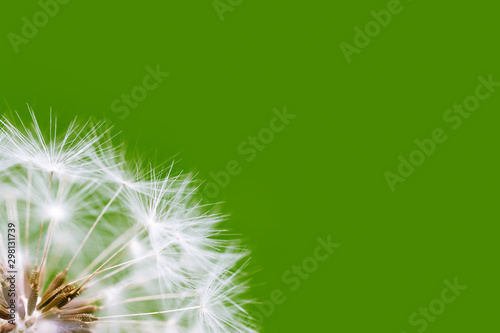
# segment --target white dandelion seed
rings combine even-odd
[[[49,130],[42,131],[32,110],[31,123],[17,126],[6,118],[0,121],[0,241],[0,332],[50,333],[165,332],[174,333],[255,332],[252,322],[245,309],[247,303],[241,295],[246,293],[242,270],[247,252],[238,242],[226,240],[218,226],[225,217],[198,201],[196,181],[191,177],[172,173],[172,165],[163,172],[150,168],[146,172],[136,164],[132,167],[125,160],[122,148],[114,148],[101,124],[93,127],[88,123],[80,127],[75,121],[62,133],[52,118]],[[10,285],[14,274],[15,288]]]

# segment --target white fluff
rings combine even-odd
[[[26,268],[42,267],[41,274],[45,289],[53,276],[69,267],[67,282],[77,286],[85,282],[85,291],[69,304],[85,301],[99,306],[99,311],[93,314],[98,320],[84,326],[94,332],[255,332],[251,320],[244,309],[247,302],[240,297],[247,289],[242,271],[247,253],[239,243],[224,236],[218,225],[225,217],[213,211],[213,207],[200,202],[197,195],[197,182],[192,177],[173,173],[172,166],[164,170],[151,169],[144,171],[142,167],[126,162],[122,148],[113,147],[102,124],[92,126],[88,123],[80,127],[75,121],[62,133],[54,119],[46,132],[40,128],[32,111],[32,123],[16,126],[5,118],[0,121],[0,228],[0,266],[6,275],[6,261],[7,221],[16,222],[18,296],[26,302],[29,293],[23,279]],[[17,318],[17,328],[11,332],[66,332],[70,329],[36,311],[23,320]],[[26,323],[29,318],[36,323],[28,329]],[[0,319],[0,327],[6,324],[6,320]],[[87,283],[85,279],[96,272]],[[40,230],[43,222],[43,227],[39,243]]]

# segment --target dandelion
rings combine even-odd
[[[147,171],[136,165],[132,167],[125,161],[122,148],[113,147],[102,124],[79,126],[75,121],[62,133],[54,119],[46,132],[41,129],[32,111],[31,123],[17,126],[5,118],[0,121],[0,239],[0,332],[74,333],[129,332],[171,332],[176,333],[255,332],[253,323],[245,309],[247,302],[243,297],[248,288],[243,281],[247,252],[236,240],[228,241],[219,225],[226,217],[197,199],[197,183],[193,177],[173,173],[173,165],[162,171],[152,168]]]

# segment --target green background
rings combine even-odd
[[[363,28],[372,18],[369,11],[387,8],[387,1],[282,1],[245,0],[221,21],[210,1],[175,1],[107,2],[88,0],[61,5],[59,12],[15,53],[6,35],[11,31],[20,35],[24,16],[30,20],[41,8],[35,1],[2,3],[0,13],[0,92],[2,114],[11,109],[26,115],[28,102],[39,117],[47,119],[50,106],[64,123],[77,116],[81,118],[110,119],[131,150],[166,160],[177,154],[178,170],[197,171],[202,179],[225,168],[229,160],[241,161],[242,170],[213,200],[225,201],[223,210],[233,215],[228,223],[232,231],[241,235],[252,251],[253,295],[260,300],[269,299],[272,289],[284,290],[287,300],[263,321],[263,332],[418,332],[408,321],[409,316],[440,296],[444,281],[456,278],[469,288],[426,328],[428,332],[466,332],[493,331],[498,325],[498,169],[500,91],[493,94],[455,132],[441,119],[445,111],[474,92],[479,74],[500,79],[500,62],[498,6],[489,1],[463,2],[401,1],[404,8],[348,65],[339,46],[341,42],[353,43],[355,26]],[[393,194],[384,178],[384,171],[397,171],[399,154],[407,157],[415,148],[414,139],[426,139],[437,126],[446,130],[448,138]],[[343,245],[293,292],[281,278],[284,273],[313,254],[318,237],[328,237]],[[284,109],[297,116],[250,164],[238,152],[238,145],[268,126],[275,108]],[[124,119],[110,107],[113,101],[142,83],[147,67],[158,65],[171,75]]]

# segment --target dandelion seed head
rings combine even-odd
[[[0,331],[33,333],[86,332],[100,333],[129,331],[142,332],[255,332],[251,321],[244,309],[247,303],[241,296],[247,291],[242,269],[247,252],[237,241],[229,241],[218,226],[226,217],[213,211],[213,207],[200,201],[197,194],[197,183],[193,177],[174,172],[173,164],[165,169],[143,168],[144,162],[128,162],[122,146],[115,147],[102,123],[92,126],[90,122],[81,125],[73,121],[64,131],[54,117],[47,128],[40,127],[31,109],[31,121],[26,123],[18,119],[17,124],[6,117],[0,120],[0,220],[15,224],[16,232],[16,255],[18,259],[17,297],[0,295]],[[7,253],[5,229],[0,231],[0,280],[5,284],[7,277]],[[17,304],[16,326],[9,326],[5,305],[12,301]]]

